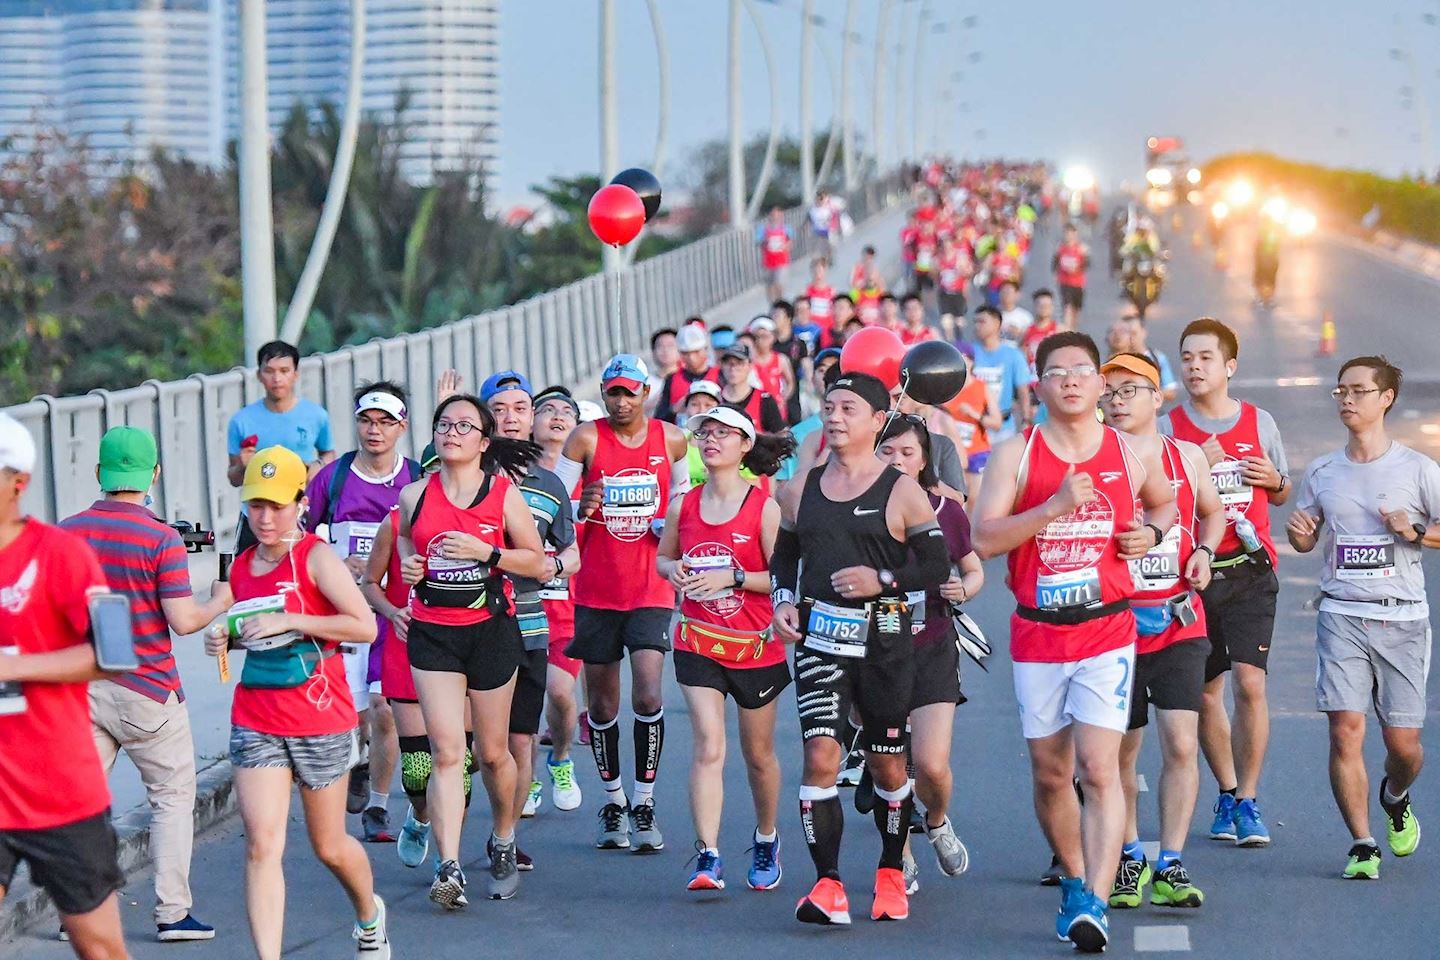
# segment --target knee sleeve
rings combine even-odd
[[[401,776],[402,786],[407,796],[413,799],[425,797],[426,792],[433,768],[430,744],[426,736],[399,738],[401,754]]]

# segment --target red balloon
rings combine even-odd
[[[644,202],[634,190],[622,184],[610,184],[603,187],[593,195],[588,208],[588,221],[593,233],[604,243],[618,246],[627,244],[637,236],[645,223],[645,211]]]
[[[894,390],[899,384],[900,368],[907,349],[897,334],[886,328],[878,326],[869,326],[858,331],[845,342],[841,352],[840,364],[842,372],[858,372],[873,375],[883,382],[888,389]]]

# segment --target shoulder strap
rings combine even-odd
[[[419,462],[408,457],[404,458],[408,473],[411,483],[421,479],[424,473],[423,468]]]
[[[327,491],[327,503],[323,514],[316,524],[331,524],[335,513],[336,504],[351,471],[351,467],[356,457],[356,451],[350,451],[340,456],[336,462],[335,469],[331,476]]]

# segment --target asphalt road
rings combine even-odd
[[[1028,770],[1012,692],[1003,628],[1012,605],[998,564],[991,563],[989,583],[970,608],[996,641],[997,657],[988,674],[969,668],[956,726],[954,822],[971,850],[972,868],[963,878],[945,879],[921,845],[922,886],[905,923],[878,925],[865,920],[877,840],[870,818],[850,812],[842,864],[857,921],[850,930],[809,928],[793,921],[792,907],[814,878],[794,812],[800,744],[792,701],[783,699],[778,739],[784,772],[781,830],[786,877],[779,890],[764,895],[744,889],[745,854],[752,822],[740,759],[730,757],[722,847],[730,873],[726,892],[699,897],[684,890],[691,839],[685,793],[690,747],[685,705],[673,681],[666,688],[668,735],[656,800],[668,847],[661,855],[643,858],[591,848],[600,792],[590,762],[578,753],[586,802],[577,812],[560,813],[548,804],[521,827],[520,842],[538,863],[510,903],[475,902],[460,914],[444,915],[425,898],[429,871],[404,869],[389,846],[370,847],[380,889],[390,903],[396,957],[462,958],[484,949],[507,956],[605,955],[715,957],[760,953],[795,958],[847,956],[1063,956],[1071,951],[1052,937],[1057,894],[1034,883],[1049,854],[1031,813]],[[1435,838],[1404,862],[1386,855],[1379,884],[1345,883],[1338,878],[1350,842],[1330,798],[1326,773],[1326,728],[1313,703],[1313,614],[1305,605],[1315,591],[1316,561],[1282,551],[1280,608],[1271,662],[1272,741],[1260,801],[1275,840],[1268,849],[1244,850],[1203,839],[1215,786],[1203,769],[1200,803],[1185,861],[1208,898],[1202,910],[1178,912],[1151,907],[1112,913],[1112,953],[1181,952],[1212,958],[1434,956]],[[1172,354],[1183,322],[1208,313],[1235,325],[1242,342],[1236,393],[1270,410],[1280,425],[1296,476],[1308,460],[1344,439],[1326,391],[1344,355],[1379,350],[1398,360],[1410,376],[1391,424],[1399,439],[1434,454],[1440,443],[1440,347],[1418,327],[1440,309],[1438,284],[1323,237],[1286,251],[1275,309],[1263,312],[1250,305],[1249,265],[1240,236],[1229,269],[1217,272],[1184,230],[1170,236],[1174,252],[1170,285],[1152,314],[1151,344]],[[163,948],[151,940],[149,877],[133,877],[124,891],[124,917],[135,957],[251,957],[240,889],[243,837],[233,820],[197,846],[193,876],[197,914],[220,928],[211,944]],[[293,811],[287,867],[291,897],[285,956],[331,959],[350,951],[350,920],[341,892],[309,854],[301,822]],[[1103,252],[1097,242],[1098,270],[1082,326],[1099,335],[1119,303],[1103,280]],[[462,848],[481,889],[486,816],[478,802]],[[1413,791],[1418,818],[1440,831],[1440,791],[1428,770]],[[0,945],[0,955],[48,960],[69,955],[62,945],[31,938]],[[1339,328],[1339,356],[1315,357],[1322,313],[1331,310]],[[1142,837],[1154,840],[1157,827],[1153,793],[1142,795]],[[1044,281],[1054,229],[1037,250],[1032,286]],[[1153,737],[1141,758],[1141,772],[1154,784],[1159,774]],[[1372,774],[1378,782],[1379,739],[1372,727],[1368,743]],[[1433,756],[1440,747],[1433,726],[1424,738]],[[1440,706],[1440,682],[1431,681],[1430,704]],[[404,814],[398,792],[391,812]]]

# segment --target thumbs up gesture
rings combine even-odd
[[[1077,472],[1072,463],[1068,468],[1061,486],[1051,498],[1052,502],[1062,515],[1071,513],[1094,498],[1095,490],[1094,480],[1088,472]]]

